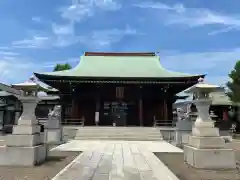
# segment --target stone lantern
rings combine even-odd
[[[225,142],[223,138],[219,134],[219,129],[214,126],[214,122],[211,118],[209,112],[209,108],[211,104],[211,99],[208,95],[212,92],[221,91],[222,87],[215,85],[208,84],[204,83],[204,79],[200,77],[199,83],[191,87],[184,92],[188,93],[192,93],[195,97],[193,102],[196,106],[198,112],[198,116],[193,126],[192,130],[192,134],[189,138],[189,143],[184,146],[184,159],[186,163],[196,168],[212,169],[225,168],[223,169],[235,168],[236,166],[235,158],[233,150],[225,147]]]
[[[39,89],[39,85],[33,82],[26,82],[28,83],[16,84],[10,86],[0,83],[0,89],[12,94],[16,97],[21,101],[23,107],[23,111],[17,122],[17,125],[14,125],[12,134],[7,135],[4,139],[4,146],[0,146],[0,165],[7,165],[32,166],[38,164],[42,162],[46,159],[47,155],[47,149],[46,145],[44,141],[44,135],[45,134],[41,133],[41,128],[36,118],[35,113],[35,109],[39,101],[47,98],[40,98],[37,93]]]

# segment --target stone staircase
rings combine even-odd
[[[159,141],[163,140],[162,134],[160,133],[160,129],[156,128],[148,127],[102,127],[100,126],[88,127],[84,126],[86,127],[79,127],[76,133],[75,140],[117,140],[138,141]]]

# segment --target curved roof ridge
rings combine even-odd
[[[84,56],[154,56],[157,54],[154,52],[86,52],[85,51]]]

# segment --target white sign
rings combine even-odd
[[[95,112],[95,122],[97,122],[98,124],[99,120],[99,112]]]

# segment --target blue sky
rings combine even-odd
[[[68,62],[74,66],[78,63],[80,57],[84,51],[129,51],[127,52],[150,51],[159,52],[161,60],[161,64],[166,68],[170,70],[195,74],[206,73],[208,82],[219,84],[225,83],[228,79],[227,75],[234,65],[236,60],[240,59],[240,43],[239,39],[240,23],[240,14],[238,8],[240,5],[240,0],[222,1],[196,0],[184,0],[180,1],[174,0],[74,0],[43,0],[39,1],[27,0],[0,0],[0,81],[7,83],[17,83],[25,80],[35,72],[39,72],[52,71],[53,67],[56,63],[63,63]]]

